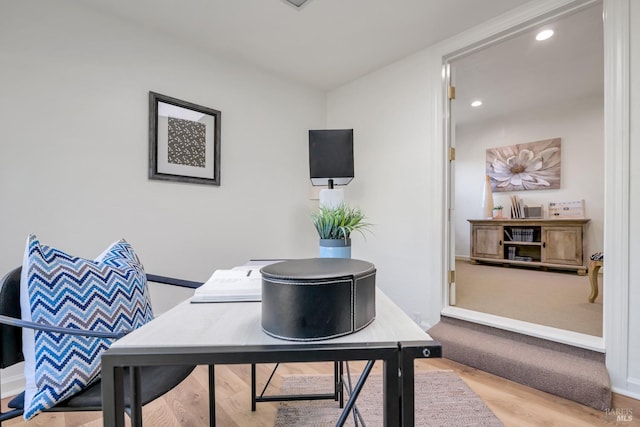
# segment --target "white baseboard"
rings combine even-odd
[[[628,389],[619,388],[614,386],[612,386],[611,390],[615,393],[628,397],[633,399],[640,400],[640,393],[637,393]]]
[[[24,391],[25,385],[25,379],[23,374],[18,374],[10,376],[3,376],[1,386],[2,391],[1,398],[4,399],[4,398],[16,395]]]
[[[627,382],[628,388],[624,389],[614,389],[615,392],[635,399],[640,401],[640,378],[628,377]]]

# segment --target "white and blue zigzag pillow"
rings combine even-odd
[[[123,240],[114,243],[102,254],[93,261],[70,255],[58,249],[41,244],[33,234],[27,240],[21,280],[21,306],[23,319],[62,327],[109,332],[130,331],[150,321],[153,317],[143,266],[130,245]],[[23,351],[25,358],[25,373],[26,381],[24,418],[28,419],[66,399],[86,387],[100,375],[100,355],[113,343],[111,339],[85,337],[31,330],[24,328],[23,333]]]

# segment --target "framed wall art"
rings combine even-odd
[[[492,191],[497,192],[556,189],[560,189],[561,173],[561,138],[554,138],[546,140],[488,149],[486,151],[486,173],[491,179]]]
[[[154,179],[195,183],[220,186],[220,158],[221,112],[211,108],[205,107],[153,92],[149,92],[149,178]]]

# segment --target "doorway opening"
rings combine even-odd
[[[449,294],[447,314],[487,324],[501,324],[504,329],[521,330],[534,335],[557,336],[561,342],[578,342],[587,348],[602,349],[603,294],[591,304],[588,300],[590,289],[589,279],[571,270],[534,266],[546,249],[544,239],[540,237],[530,244],[505,244],[506,237],[499,239],[500,260],[509,260],[509,246],[517,262],[477,262],[472,252],[473,235],[470,220],[483,219],[482,190],[488,170],[487,150],[560,138],[559,188],[546,188],[543,184],[535,189],[511,186],[497,187],[507,179],[514,185],[521,179],[532,179],[538,165],[523,165],[525,171],[514,171],[513,176],[494,177],[492,202],[501,206],[505,222],[515,215],[510,211],[514,200],[535,208],[541,207],[540,220],[549,220],[549,204],[584,201],[584,217],[589,219],[580,235],[580,263],[586,266],[589,255],[603,250],[604,210],[604,57],[602,2],[591,2],[576,9],[525,25],[516,32],[447,58],[448,79],[455,88],[455,99],[449,100],[448,144],[455,149],[455,160],[449,169],[451,222],[450,233],[450,268],[456,272]],[[554,29],[554,36],[544,41],[535,41],[538,31]],[[482,105],[471,107],[473,101],[481,101]]]

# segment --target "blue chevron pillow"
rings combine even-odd
[[[21,299],[22,317],[26,320],[71,328],[113,332],[127,331],[137,328],[151,320],[153,316],[143,267],[131,246],[123,240],[114,243],[94,261],[70,255],[58,249],[40,244],[36,236],[30,235],[27,241],[21,280]],[[23,331],[23,351],[25,358],[25,373],[26,381],[24,418],[28,419],[66,399],[86,387],[100,375],[100,354],[109,347],[113,340],[109,339],[56,334],[47,332],[25,329]]]

